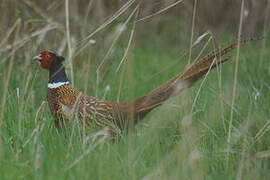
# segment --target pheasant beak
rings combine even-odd
[[[35,60],[41,68],[41,62],[42,58],[41,55],[39,55],[34,57],[33,56],[33,60]]]
[[[42,58],[41,55],[39,55],[32,58],[34,59],[32,60],[41,61]]]

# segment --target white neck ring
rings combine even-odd
[[[48,83],[48,88],[54,89],[52,88],[57,88],[63,85],[69,84],[68,80],[67,82],[62,82],[52,83]]]

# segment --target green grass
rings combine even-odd
[[[138,125],[135,132],[124,136],[116,142],[86,141],[84,136],[80,134],[76,125],[60,131],[53,126],[53,119],[46,104],[46,89],[48,74],[29,61],[27,65],[19,62],[24,62],[19,55],[14,61],[7,91],[1,130],[0,155],[0,179],[118,179],[231,179],[267,179],[270,174],[269,148],[270,144],[269,124],[270,110],[270,98],[269,94],[270,86],[269,72],[270,43],[267,39],[266,54],[260,58],[261,42],[253,42],[241,48],[236,98],[233,115],[232,138],[230,146],[227,140],[231,109],[234,72],[234,62],[229,62],[222,66],[220,74],[216,69],[208,75],[202,86],[192,112],[193,103],[202,81],[169,101],[149,114],[143,122]],[[181,57],[183,51],[179,50],[177,44],[168,45],[161,39],[148,39],[144,41],[139,41],[128,56],[127,64],[122,67],[120,72],[115,72],[123,53],[123,48],[127,45],[117,44],[115,52],[106,62],[102,70],[105,75],[98,84],[96,80],[96,69],[105,53],[96,52],[81,56],[74,59],[75,87],[83,92],[113,101],[126,101],[143,95],[172,77],[178,72],[183,70],[188,61],[185,57]],[[1,85],[6,81],[10,59],[1,65],[0,70]],[[229,55],[235,59],[235,51]],[[0,88],[0,94],[4,93],[4,89]],[[124,85],[120,85],[122,76]],[[0,98],[3,103],[4,95]],[[2,54],[1,59],[6,55]]]

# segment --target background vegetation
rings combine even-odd
[[[213,0],[181,0],[177,1],[163,0],[79,0],[75,1],[61,0],[0,0],[0,138],[0,179],[227,179],[268,179],[270,166],[269,133],[270,82],[269,77],[270,73],[269,58],[270,54],[269,27],[270,0],[217,1]],[[214,71],[194,86],[155,110],[136,128],[136,132],[125,135],[115,143],[96,137],[93,129],[87,134],[80,134],[76,121],[64,130],[58,132],[53,124],[46,100],[46,92],[48,72],[41,70],[31,59],[43,49],[55,50],[66,57],[66,65],[69,76],[76,88],[87,94],[113,101],[126,101],[143,95],[184,69],[188,63],[219,47],[223,47],[240,38],[263,37],[263,40],[251,42],[229,55],[234,61],[226,64]]]

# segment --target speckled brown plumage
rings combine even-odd
[[[52,88],[48,87],[48,100],[51,112],[55,119],[55,125],[62,128],[67,120],[74,116],[79,118],[82,125],[87,126],[94,124],[100,127],[107,127],[113,132],[118,133],[126,127],[132,127],[145,117],[151,110],[160,105],[169,98],[177,94],[186,88],[190,86],[209,71],[220,64],[223,63],[230,59],[219,59],[224,55],[233,49],[237,47],[238,43],[234,43],[226,48],[211,53],[207,56],[196,62],[187,69],[187,70],[173,78],[158,88],[152,91],[148,94],[133,101],[121,103],[116,103],[103,100],[90,96],[85,95],[74,89],[68,82],[62,62],[64,58],[50,51],[43,51],[36,59],[40,60],[41,67],[50,71],[49,83],[51,83]],[[52,64],[49,66],[44,66],[44,64]],[[54,85],[60,83],[59,87]]]
[[[79,117],[81,124],[87,125],[94,124],[100,127],[108,127],[115,132],[119,132],[125,126],[125,122],[124,122],[128,115],[128,107],[131,107],[132,103],[115,103],[107,101],[102,100],[94,97],[85,95],[75,90],[69,85],[64,85],[57,88],[48,88],[48,97],[47,97],[50,109],[52,113],[55,118],[55,125],[58,127],[63,127],[65,121],[75,116]]]

